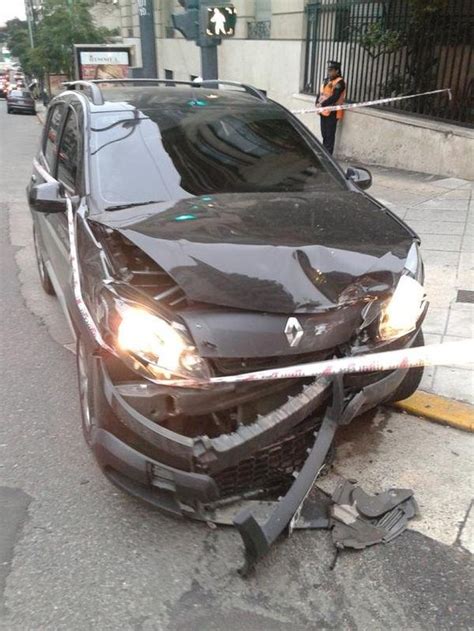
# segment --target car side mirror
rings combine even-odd
[[[65,212],[67,208],[64,186],[60,183],[55,181],[53,182],[45,182],[31,187],[30,192],[30,205],[36,212],[47,213],[54,213]]]
[[[368,189],[372,184],[372,176],[369,170],[361,167],[351,167],[353,166],[347,168],[346,174],[346,178],[350,180],[360,188],[364,190]]]

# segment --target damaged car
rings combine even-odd
[[[426,310],[418,235],[396,216],[364,191],[371,183],[370,172],[357,166],[343,170],[296,116],[252,87],[215,82],[106,81],[73,83],[51,102],[27,194],[32,213],[35,250],[43,290],[58,297],[76,339],[78,380],[84,437],[106,475],[116,485],[166,511],[207,521],[218,521],[219,511],[241,500],[276,499],[290,492],[296,476],[303,470],[325,416],[335,406],[334,381],[324,376],[280,377],[278,370],[336,358],[348,358],[423,345],[422,323]],[[403,368],[342,376],[337,382],[339,412],[345,423],[378,404],[406,398],[418,388],[423,368]],[[268,370],[275,377],[253,381],[242,376]],[[299,490],[291,509],[296,512],[308,488]],[[317,462],[313,478],[325,463]]]

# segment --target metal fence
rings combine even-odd
[[[316,94],[325,75],[327,60],[340,60],[347,85],[347,99],[355,102],[405,94],[412,94],[443,88],[452,88],[453,98],[450,102],[445,94],[411,99],[385,107],[468,125],[474,124],[474,0],[323,0],[307,6],[307,28],[304,82],[304,92]]]

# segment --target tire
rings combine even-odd
[[[41,245],[37,229],[35,225],[33,225],[33,236],[37,266],[41,285],[46,294],[51,296],[55,296],[55,291],[46,268],[43,257],[42,252]]]
[[[78,336],[76,346],[76,361],[79,397],[81,413],[81,421],[83,436],[89,448],[93,447],[93,437],[94,431],[97,426],[93,403],[94,399],[92,390],[94,382],[91,367],[91,359],[88,355],[86,346]]]
[[[410,368],[407,373],[407,374],[396,390],[387,401],[387,403],[392,403],[406,399],[412,395],[418,388],[422,379],[425,367],[421,366],[420,367]],[[424,337],[421,328],[416,337],[412,347],[417,347],[424,346]]]
[[[11,108],[7,107],[7,113],[9,114],[13,113],[12,112]]]

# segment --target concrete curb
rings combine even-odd
[[[422,391],[417,391],[409,398],[394,404],[394,407],[435,422],[450,426],[468,432],[474,432],[474,406],[470,404],[461,402],[434,394]]]

